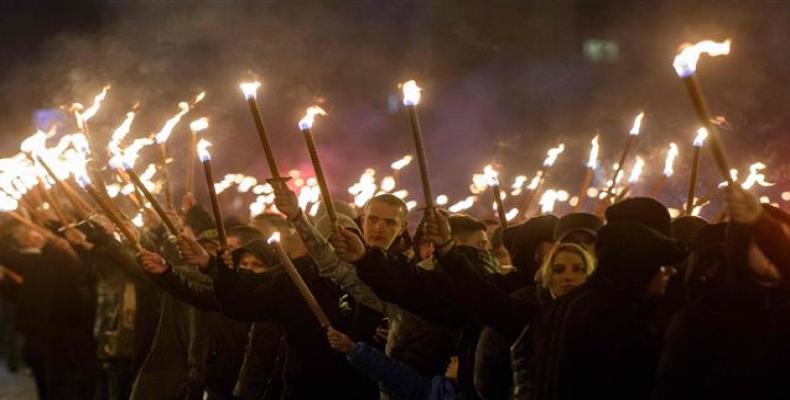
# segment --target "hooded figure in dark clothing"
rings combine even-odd
[[[644,225],[623,223],[610,223],[598,232],[597,251],[598,267],[585,284],[547,307],[536,326],[535,337],[535,387],[532,399],[576,399],[580,398],[637,399],[649,398],[660,347],[660,338],[653,329],[652,320],[655,296],[660,296],[670,275],[665,267],[685,259],[685,253],[672,239]],[[669,216],[667,212],[666,223],[658,225],[669,228]]]
[[[786,375],[790,358],[788,342],[790,327],[789,265],[773,262],[767,253],[790,255],[787,241],[790,237],[790,229],[772,214],[770,209],[763,210],[756,197],[736,188],[728,190],[730,223],[713,225],[702,230],[693,242],[687,278],[689,301],[674,318],[667,332],[653,395],[653,399],[786,399],[790,397]],[[746,218],[736,209],[745,203],[752,216]],[[786,242],[781,250],[770,245],[782,240]],[[766,238],[765,231],[772,232]]]
[[[264,261],[266,272],[258,274],[236,272],[224,266],[217,266],[218,272],[214,282],[215,292],[223,307],[224,314],[232,318],[249,321],[274,320],[281,324],[284,333],[285,361],[283,368],[283,398],[305,399],[324,398],[369,399],[378,397],[378,386],[371,380],[355,370],[341,355],[330,348],[326,340],[325,332],[309,309],[307,304],[285,272],[270,245],[263,240],[255,240],[234,251],[233,256],[236,266],[245,252],[253,253]],[[328,279],[320,277],[311,259],[304,257],[293,260],[297,269],[331,321],[333,327],[346,332],[357,340],[365,340],[373,335],[381,315],[361,305],[339,302],[343,294],[337,286]]]

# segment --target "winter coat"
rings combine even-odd
[[[720,263],[719,272],[697,289],[698,293],[675,317],[667,332],[653,395],[653,399],[741,399],[745,398],[786,399],[790,394],[785,375],[790,359],[788,340],[790,336],[790,295],[788,295],[789,271],[782,271],[783,281],[778,287],[770,288],[755,284],[748,274],[745,254],[752,238],[756,239],[754,227],[730,224],[727,230],[726,247],[716,262]]]
[[[598,267],[586,283],[545,307],[541,316],[535,324],[535,362],[534,391],[531,398],[544,400],[590,398],[623,399],[645,399],[650,396],[660,350],[660,334],[654,330],[652,318],[655,305],[654,301],[643,298],[643,292],[662,265],[672,265],[685,258],[685,254],[674,241],[643,225],[629,224],[610,224],[598,232]]]
[[[357,342],[347,356],[348,361],[356,368],[381,384],[385,391],[398,400],[456,400],[456,393],[452,383],[440,375],[429,378],[422,376],[408,366],[389,358],[373,347],[363,342]]]
[[[244,383],[239,386],[237,381],[242,370],[249,339],[251,323],[231,319],[220,313],[221,305],[214,294],[213,281],[209,276],[189,267],[172,266],[163,273],[155,276],[155,280],[165,291],[192,306],[189,317],[189,345],[188,356],[190,390],[200,392],[204,389],[217,398],[231,398],[235,387],[240,387],[241,392],[249,392]],[[246,366],[246,376],[264,375],[259,379],[266,381],[270,380],[272,369],[254,372],[252,366]],[[277,357],[276,346],[274,350],[254,356],[259,359],[270,359],[272,364]],[[276,329],[260,329],[258,335],[268,333],[275,335],[268,340],[279,342],[280,332]]]
[[[449,329],[460,329],[459,349],[458,392],[461,399],[477,399],[473,381],[475,351],[481,327],[478,322],[473,320],[447,275],[443,270],[453,263],[468,262],[461,249],[456,248],[444,255],[437,256],[438,264],[442,267],[435,270],[425,270],[398,254],[386,253],[378,249],[370,248],[362,259],[356,262],[358,276],[375,291],[382,300],[394,303],[406,310]]]
[[[284,330],[286,359],[283,368],[284,398],[330,398],[369,399],[378,397],[378,389],[374,382],[360,374],[347,363],[343,356],[329,347],[325,331],[318,323],[307,304],[283,269],[279,267],[261,274],[251,274],[231,270],[223,266],[217,266],[218,272],[214,282],[215,292],[222,305],[224,314],[232,318],[248,321],[274,320],[280,324]],[[309,258],[300,258],[293,261],[299,272],[336,329],[346,332],[354,340],[368,339],[373,336],[381,315],[361,305],[347,304],[342,311],[340,300],[343,294],[336,285],[328,279],[318,276],[316,268]],[[257,253],[265,253],[265,248]],[[256,244],[251,242],[244,247]]]

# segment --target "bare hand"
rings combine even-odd
[[[285,182],[270,182],[270,184],[274,190],[275,196],[275,206],[290,219],[298,216],[301,211],[296,194],[289,188]]]
[[[736,184],[731,186],[726,189],[728,211],[732,222],[746,224],[752,224],[758,220],[762,214],[763,210],[758,198],[753,194],[745,190]]]
[[[363,258],[366,250],[365,245],[362,241],[356,234],[345,229],[337,229],[329,236],[329,242],[334,248],[338,257],[349,262],[356,262]]]
[[[447,244],[451,239],[451,229],[447,218],[444,214],[437,211],[438,210],[434,208],[425,211],[429,214],[426,215],[426,234],[428,239],[432,242],[437,249],[441,246]]]
[[[188,264],[197,266],[200,270],[205,270],[208,268],[210,260],[211,259],[209,253],[194,239],[186,235],[181,234],[179,237],[177,244],[179,250],[181,254],[182,259]]]
[[[142,249],[138,255],[140,261],[147,272],[158,275],[164,273],[169,267],[163,258],[156,253]]]
[[[349,337],[342,333],[336,330],[330,326],[327,330],[327,337],[331,348],[334,350],[344,354],[348,354],[353,349],[354,343]]]

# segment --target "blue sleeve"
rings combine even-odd
[[[362,342],[357,342],[347,356],[348,361],[358,370],[381,384],[384,390],[396,398],[406,400],[422,400],[427,399],[432,390],[432,381],[419,375],[409,367],[390,358],[366,343]]]

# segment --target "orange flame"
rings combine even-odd
[[[404,157],[391,163],[390,167],[394,170],[400,170],[410,164],[413,158],[411,155],[405,155]]]
[[[198,119],[191,122],[190,125],[190,130],[194,133],[196,133],[206,129],[209,127],[208,119],[205,117],[203,117]]]
[[[246,99],[253,99],[257,97],[257,91],[261,84],[261,83],[257,81],[247,82],[240,84],[240,88],[244,94]]]
[[[415,80],[409,80],[401,85],[402,90],[403,94],[403,104],[406,106],[415,106],[419,104],[421,97],[421,93],[422,89],[418,86]]]
[[[633,125],[629,133],[630,135],[634,136],[639,135],[641,129],[642,121],[645,115],[643,111],[636,116],[634,120]]]
[[[703,146],[705,140],[708,136],[708,132],[706,128],[702,127],[698,129],[697,134],[693,142],[693,146],[698,148]]]
[[[598,165],[599,145],[599,135],[596,135],[591,142],[591,148],[587,164],[588,169],[596,169]]]
[[[634,183],[638,182],[642,173],[645,163],[641,157],[637,156],[633,167],[632,168],[630,176],[628,180],[629,183]]]
[[[670,143],[668,152],[665,160],[665,164],[663,174],[667,177],[671,177],[674,172],[674,162],[679,153],[678,147],[674,142]]]
[[[181,119],[190,109],[189,105],[185,102],[180,102],[178,106],[179,106],[180,111],[175,115],[172,118],[168,119],[162,129],[155,135],[156,143],[159,144],[165,143],[171,134],[174,128],[178,123]]]
[[[100,110],[101,104],[104,100],[106,98],[107,94],[111,87],[110,85],[106,85],[99,94],[94,97],[94,101],[90,108],[86,109],[84,112],[82,111],[83,107],[80,103],[75,103],[72,107],[74,111],[77,124],[80,129],[84,129],[84,123],[93,117]]]
[[[199,157],[201,161],[207,161],[211,159],[210,154],[208,151],[208,147],[212,145],[211,144],[210,142],[203,138],[201,138],[197,145],[197,150]]]
[[[325,110],[319,106],[312,106],[307,109],[304,117],[300,120],[298,125],[301,130],[307,130],[311,129],[314,122],[315,116],[319,115],[326,116],[327,114]]]
[[[547,157],[542,164],[546,167],[551,167],[555,163],[558,156],[565,151],[565,145],[561,143],[557,147],[549,149],[547,153]]]
[[[697,64],[701,55],[704,53],[710,56],[719,56],[729,54],[730,50],[731,40],[728,39],[723,42],[716,42],[709,40],[701,41],[693,45],[687,43],[680,46],[680,51],[676,56],[673,62],[674,67],[678,76],[684,78],[689,76],[695,73]]]

